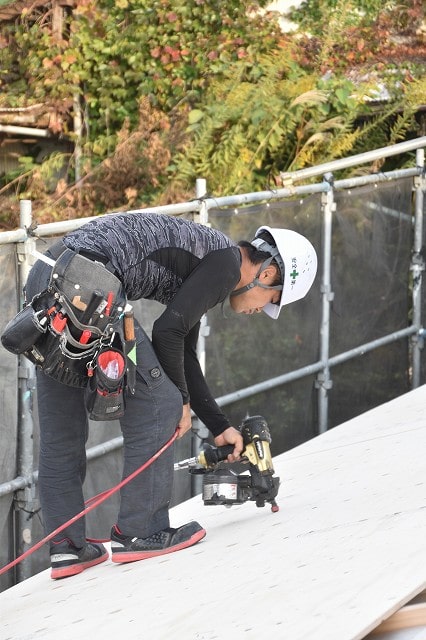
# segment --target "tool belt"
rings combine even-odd
[[[91,419],[98,420],[114,419],[123,415],[125,402],[125,387],[134,393],[135,366],[130,358],[126,357],[135,346],[134,331],[125,336],[123,321],[126,309],[126,297],[120,280],[103,262],[87,257],[68,248],[61,242],[56,244],[49,250],[55,261],[47,289],[37,295],[7,325],[1,337],[1,342],[6,349],[15,354],[22,354],[51,377],[68,386],[86,388],[86,405]]]

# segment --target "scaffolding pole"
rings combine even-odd
[[[16,555],[21,555],[32,546],[32,519],[34,511],[35,486],[32,482],[33,472],[33,444],[34,440],[33,407],[35,384],[35,366],[22,355],[19,358],[18,370],[19,404],[18,442],[18,475],[25,479],[25,487],[16,493],[15,497],[16,525],[16,531],[15,542],[17,549]],[[19,270],[19,288],[22,293],[30,268],[30,256],[35,248],[35,240],[31,235],[27,235],[26,241],[17,245]],[[20,227],[25,232],[32,227],[32,211],[31,200],[20,200]],[[26,558],[17,566],[16,575],[18,582],[25,580],[31,576],[31,558]],[[23,302],[21,297],[21,308]]]
[[[205,442],[209,437],[209,431],[202,421],[198,417],[194,417],[192,428],[191,456],[197,456],[204,447]],[[200,321],[200,328],[197,346],[197,354],[201,369],[204,375],[206,368],[206,338],[209,334],[209,328],[206,314],[204,314]],[[208,225],[208,207],[205,198],[207,194],[207,185],[205,179],[200,178],[196,180],[196,197],[199,201],[199,224]],[[191,479],[191,494],[194,496],[202,492],[202,479],[200,475],[192,474]]]
[[[322,371],[317,375],[316,384],[318,391],[318,429],[319,433],[325,432],[328,427],[328,392],[332,387],[332,381],[330,375],[329,353],[330,331],[330,306],[335,294],[331,291],[331,268],[332,246],[332,227],[333,213],[336,208],[334,200],[333,181],[333,177],[331,173],[324,175],[324,181],[329,184],[329,190],[322,194],[321,202],[323,226],[322,237],[322,254],[323,262],[322,266],[321,295],[322,304],[321,309],[320,342],[320,360],[323,364]]]
[[[413,325],[416,329],[416,333],[412,337],[412,388],[416,388],[420,385],[421,373],[421,355],[424,345],[424,331],[422,321],[422,285],[423,273],[425,269],[425,262],[422,250],[423,244],[423,221],[424,193],[426,188],[425,167],[424,149],[419,149],[416,153],[416,162],[421,174],[414,178],[415,204],[414,227],[413,250],[411,264],[412,280]]]

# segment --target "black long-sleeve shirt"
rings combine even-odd
[[[66,236],[63,241],[69,248],[94,252],[108,259],[122,282],[129,300],[154,299],[167,306],[164,311],[154,324],[152,335],[153,345],[163,369],[181,392],[184,404],[190,401],[195,413],[206,425],[213,434],[217,435],[229,426],[229,422],[213,398],[201,370],[196,351],[201,316],[211,308],[224,301],[239,281],[241,258],[239,248],[221,232],[183,219],[160,214],[126,213],[101,217],[84,225]]]

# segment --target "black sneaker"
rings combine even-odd
[[[69,540],[65,539],[57,543],[53,543],[51,549],[51,579],[58,579],[68,577],[80,573],[86,569],[106,561],[109,557],[108,552],[102,544],[87,542],[86,545],[79,549],[74,546]]]
[[[195,544],[205,537],[206,531],[196,521],[192,521],[178,528],[167,528],[151,535],[146,538],[140,538],[122,535],[116,524],[112,529],[111,534],[111,541],[112,561],[117,563],[124,562],[132,562],[169,553],[180,550]]]

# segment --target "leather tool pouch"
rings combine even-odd
[[[19,312],[6,326],[1,336],[1,340],[3,347],[12,353],[17,354],[23,353],[32,347],[47,331],[47,318],[46,314],[43,310],[36,312],[32,305],[28,305]]]
[[[101,421],[119,418],[123,416],[125,407],[125,393],[124,395],[126,365],[125,356],[120,350],[112,348],[106,348],[99,353],[96,357],[93,370],[89,368],[89,381],[85,393],[85,399],[86,407],[90,419]]]

